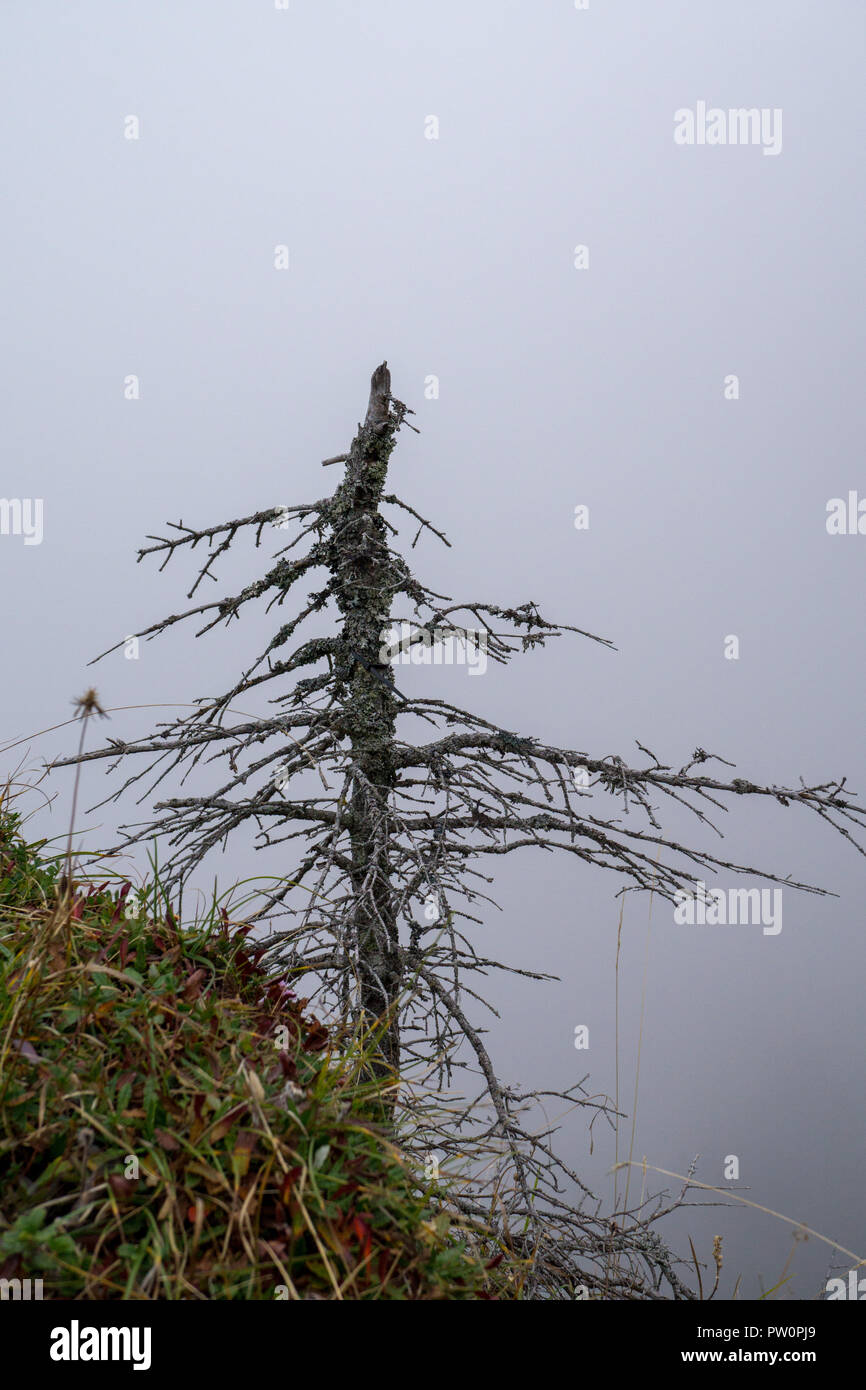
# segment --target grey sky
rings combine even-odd
[[[505,725],[565,745],[635,757],[635,737],[678,767],[698,745],[736,762],[739,776],[780,783],[842,775],[866,793],[862,732],[864,536],[827,536],[825,503],[866,485],[862,456],[863,7],[854,0],[703,3],[545,0],[293,1],[284,13],[267,0],[44,4],[7,0],[0,25],[3,184],[12,203],[2,226],[4,498],[44,498],[43,543],[0,534],[5,653],[2,735],[11,740],[70,717],[69,700],[93,679],[108,706],[187,701],[226,684],[269,627],[259,619],[191,645],[182,631],[86,672],[85,661],[123,636],[183,607],[192,565],[134,564],[137,545],[178,517],[201,525],[323,495],[338,479],[318,461],[345,448],[364,409],[370,370],[386,356],[397,396],[416,409],[421,435],[404,434],[392,465],[396,490],[447,533],[454,549],[419,541],[414,564],[432,587],[456,596],[541,604],[549,614],[613,639],[616,654],[577,638],[472,680],[461,669],[433,673],[430,684]],[[864,1254],[863,859],[793,810],[742,803],[725,816],[726,855],[835,889],[839,899],[784,894],[784,929],[675,927],[667,907],[651,917],[635,1156],[680,1173],[700,1153],[699,1179],[720,1183],[725,1155],[740,1156],[740,1192]],[[614,1091],[613,969],[618,913],[615,878],[531,855],[495,865],[501,912],[483,927],[505,959],[562,975],[560,985],[493,984],[502,1017],[491,1034],[503,1075],[537,1085],[564,1085],[589,1071],[592,1090]],[[709,1257],[711,1235],[725,1234],[725,1296],[740,1272],[747,1297],[781,1277],[791,1230],[761,1214],[733,1208],[676,1219],[670,1238]],[[674,112],[697,104],[782,110],[782,148],[675,145]],[[648,908],[629,899],[624,923],[620,1015],[623,1106],[631,1112]],[[614,1153],[600,1128],[592,1157],[580,1116],[563,1133],[568,1158],[603,1192]],[[794,1257],[793,1297],[819,1294],[834,1255],[812,1239]],[[262,560],[242,551],[221,568],[221,592],[251,577]],[[59,799],[41,834],[66,828],[71,778],[52,778]],[[31,743],[31,765],[73,745],[70,728]],[[154,711],[113,715],[113,737],[149,729]],[[713,834],[672,818],[666,824],[704,845]],[[92,768],[84,781],[87,806],[107,788]],[[589,1052],[572,1047],[577,1023],[590,1026]],[[590,530],[574,530],[574,507],[590,506]],[[740,637],[740,660],[723,658],[726,635]],[[274,269],[274,246],[289,246],[289,270]],[[724,399],[724,377],[738,375],[740,399]],[[589,247],[589,269],[574,269],[575,245]],[[128,375],[140,378],[140,400],[123,398]],[[128,115],[139,117],[140,139],[123,138]],[[227,882],[242,866],[230,856],[218,869]],[[429,374],[440,378],[439,399],[424,399]],[[439,139],[424,138],[428,116],[439,117]]]

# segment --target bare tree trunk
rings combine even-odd
[[[390,455],[394,447],[397,419],[390,414],[390,373],[385,362],[373,372],[367,416],[352,445],[344,482],[338,490],[331,543],[331,572],[336,576],[335,597],[343,617],[340,645],[342,649],[341,722],[351,744],[353,772],[350,812],[351,871],[362,1014],[367,1027],[381,1021],[380,1060],[372,1068],[379,1074],[398,1070],[400,1053],[397,1008],[402,972],[394,897],[389,875],[390,803],[395,781],[394,750],[396,708],[391,667],[379,658],[398,576],[379,509]]]

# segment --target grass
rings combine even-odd
[[[42,1278],[45,1299],[485,1299],[509,1296],[510,1274],[500,1260],[486,1261],[476,1233],[459,1226],[392,1142],[383,1094],[363,1078],[363,1050],[355,1039],[335,1039],[285,982],[266,976],[248,930],[216,905],[201,920],[181,925],[152,882],[144,907],[118,877],[70,883],[68,855],[49,855],[44,842],[28,845],[7,799],[0,813],[0,1278]]]

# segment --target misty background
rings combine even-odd
[[[574,636],[471,679],[464,668],[398,671],[398,683],[451,699],[514,731],[642,766],[635,738],[677,768],[700,746],[737,764],[724,774],[791,786],[842,776],[866,793],[862,736],[864,537],[826,534],[826,501],[866,486],[862,460],[864,12],[856,0],[709,3],[573,0],[369,0],[362,5],[330,0],[138,0],[68,4],[6,0],[0,21],[3,217],[2,496],[45,499],[43,543],[0,535],[3,635],[2,774],[75,751],[77,726],[30,737],[73,716],[70,701],[93,682],[113,716],[87,739],[132,738],[229,684],[282,620],[259,612],[195,642],[191,625],[86,669],[95,654],[186,604],[200,553],[135,565],[136,549],[178,519],[199,527],[331,493],[342,471],[319,462],[347,448],[366,406],[370,370],[387,357],[395,395],[417,410],[392,459],[389,486],[449,536],[451,551],[425,535],[410,557],[416,573],[440,593],[510,605],[535,600],[546,615],[612,639],[616,653]],[[737,1191],[866,1256],[862,932],[866,860],[814,816],[746,798],[716,817],[726,837],[661,809],[673,838],[835,891],[837,898],[784,892],[784,929],[676,927],[668,904],[627,897],[620,960],[620,1098],[630,1123],[642,1008],[643,1030],[634,1156],[724,1186],[725,1156],[739,1156]],[[558,984],[493,977],[489,1045],[505,1081],[561,1088],[589,1074],[589,1092],[615,1094],[614,971],[621,879],[562,858],[525,852],[493,860],[495,911],[476,936],[486,954],[561,976]],[[724,1235],[723,1295],[756,1296],[790,1273],[780,1297],[811,1298],[853,1262],[812,1238],[792,1250],[792,1226],[736,1204],[677,1214],[663,1229],[672,1246],[710,1260],[712,1235]],[[782,148],[676,146],[674,111],[708,105],[782,109]],[[614,1136],[579,1113],[563,1117],[563,1155],[609,1203]],[[233,592],[260,574],[286,532],[223,558],[203,599]],[[74,774],[67,769],[44,781],[54,806],[31,796],[30,837],[66,833]],[[77,820],[89,848],[149,811],[129,799]],[[224,887],[250,869],[249,856],[231,848],[200,879]],[[90,807],[115,786],[99,764],[85,767],[79,806]],[[589,1026],[590,1050],[574,1050],[575,1025]],[[589,530],[573,527],[576,505],[590,507]],[[724,399],[727,375],[739,376],[740,399]],[[141,399],[125,399],[124,379],[135,374]],[[575,246],[589,247],[589,268],[574,268]],[[739,660],[723,656],[729,634],[740,638]],[[274,851],[251,869],[280,873]]]

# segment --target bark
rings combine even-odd
[[[402,977],[395,902],[391,884],[388,846],[390,806],[395,779],[394,748],[396,713],[392,667],[379,661],[381,647],[399,577],[392,560],[385,525],[379,512],[390,454],[394,448],[397,420],[390,412],[390,373],[385,362],[373,373],[366,419],[353,442],[347,462],[345,480],[338,491],[332,514],[329,567],[335,577],[334,594],[343,619],[340,643],[343,679],[340,683],[341,725],[351,744],[353,770],[350,806],[351,875],[355,900],[354,923],[362,1018],[368,1028],[378,1024],[380,1058],[373,1066],[378,1074],[399,1068],[398,1001]]]

